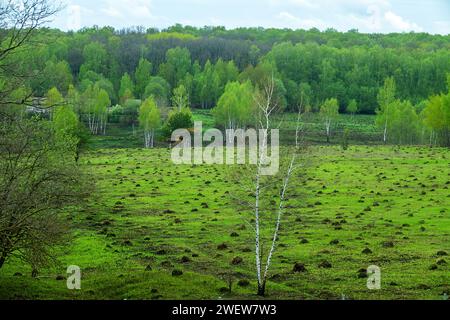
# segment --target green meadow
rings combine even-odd
[[[65,218],[72,231],[67,243],[57,248],[60,258],[55,266],[41,271],[38,278],[31,278],[31,268],[14,259],[9,260],[0,273],[0,299],[257,299],[253,231],[248,223],[252,213],[236,205],[230,195],[236,188],[223,166],[175,166],[170,159],[170,150],[166,148],[147,150],[135,148],[91,148],[79,161],[96,185],[95,192],[83,208],[68,208]],[[267,299],[441,299],[450,293],[450,233],[449,198],[450,174],[448,149],[418,147],[366,146],[352,146],[345,152],[338,146],[310,146],[305,162],[306,168],[293,177],[293,196],[289,197],[267,290]],[[66,286],[66,270],[68,265],[78,265],[82,271],[82,290],[68,290]],[[382,275],[382,290],[368,290],[366,268],[371,265],[380,266]],[[92,141],[93,145],[108,145],[101,141]],[[120,145],[120,139],[107,143]]]
[[[52,0],[0,1],[0,301],[144,300],[177,301],[172,315],[212,316],[212,311],[200,306],[184,307],[183,300],[248,301],[385,300],[450,300],[450,37],[444,1],[430,1],[426,7],[411,1],[308,1],[266,1],[268,5],[222,1],[148,1],[69,1],[68,5]],[[267,313],[279,317],[283,311],[257,304],[250,307],[237,305],[216,315]],[[155,316],[159,302],[150,317]]]

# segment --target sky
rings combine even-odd
[[[372,33],[408,32],[412,31],[446,35],[450,33],[450,0],[61,0],[65,7],[49,25],[64,30],[74,30],[95,25],[102,26],[112,26],[119,29],[134,26],[154,27],[162,29],[177,23],[199,27],[208,26],[224,26],[228,28],[245,27],[266,27],[301,29],[317,28],[321,30],[332,28],[342,31],[357,29],[361,32]]]

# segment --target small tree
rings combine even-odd
[[[339,107],[338,100],[334,98],[332,99],[327,99],[321,107],[320,112],[325,124],[327,139],[327,143],[331,142],[330,141],[331,133],[331,128],[333,121],[335,121],[339,114]]]
[[[166,123],[163,129],[164,135],[167,137],[171,137],[172,133],[176,130],[181,129],[192,129],[194,125],[193,117],[192,113],[190,109],[184,108],[181,112],[175,111],[171,111],[168,116]]]
[[[172,106],[179,111],[179,112],[185,108],[189,108],[190,106],[189,99],[189,95],[184,85],[180,85],[180,86],[174,89],[173,94],[172,102]]]
[[[63,106],[56,109],[53,119],[53,125],[55,129],[57,136],[63,136],[68,135],[76,138],[79,125],[78,117],[77,116],[70,106]]]
[[[353,118],[358,111],[358,105],[356,101],[357,100],[352,99],[349,103],[347,107],[346,112],[352,115]]]
[[[152,96],[143,102],[139,110],[139,123],[144,132],[145,148],[154,148],[155,132],[161,125],[161,117],[160,112]]]
[[[344,151],[348,150],[349,146],[349,141],[350,131],[347,127],[346,129],[344,129],[342,140],[341,146]]]

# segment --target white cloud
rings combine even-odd
[[[121,17],[122,15],[120,11],[119,13],[119,10],[113,7],[108,7],[106,8],[102,8],[104,9],[100,10],[108,16],[111,17]]]
[[[359,13],[355,11],[343,12],[336,16],[336,21],[341,28],[341,30],[358,29],[364,32],[403,32],[414,31],[419,32],[423,31],[423,28],[415,23],[411,22],[396,14],[390,9],[390,5],[388,1],[380,0],[376,1],[372,0],[363,0],[363,4],[369,4],[366,8],[365,14],[362,12]],[[344,2],[348,0],[340,0]]]
[[[119,1],[113,0],[104,0],[104,6],[101,10],[102,12],[111,17],[131,19],[136,18],[153,18],[151,11],[151,1],[147,0],[123,0]]]
[[[284,27],[309,29],[315,27],[323,30],[329,27],[342,31],[357,29],[363,32],[396,32],[421,31],[426,28],[428,32],[446,34],[450,33],[450,23],[439,6],[435,6],[436,15],[433,15],[433,9],[424,4],[411,6],[405,4],[407,0],[398,1],[388,0],[251,0],[246,1],[238,0],[99,0],[59,0],[67,2],[67,10],[63,10],[51,25],[64,29],[78,29],[78,26],[111,25],[119,28],[136,25],[166,27],[177,22],[198,26],[209,25],[223,25],[229,28],[244,26]],[[244,15],[248,8],[252,8],[252,16]]]
[[[408,21],[391,11],[387,11],[384,15],[384,18],[391,26],[400,31],[417,31],[419,32],[424,30],[421,27],[414,23]]]
[[[289,26],[293,28],[307,29],[316,28],[324,30],[326,27],[325,23],[322,20],[318,19],[303,19],[293,15],[289,12],[283,11],[283,12],[278,13],[277,18],[285,23],[289,24]]]

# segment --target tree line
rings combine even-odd
[[[90,83],[99,82],[108,93],[113,104],[119,103],[124,94],[117,94],[121,89],[123,76],[128,75],[135,84],[135,88],[129,92],[139,99],[143,98],[149,81],[148,77],[158,77],[160,95],[168,101],[171,91],[182,83],[187,90],[193,107],[213,108],[223,93],[227,82],[261,77],[261,64],[270,64],[276,68],[276,75],[287,109],[294,112],[299,89],[305,91],[312,106],[318,109],[325,99],[338,98],[340,111],[344,111],[353,100],[359,105],[359,113],[375,114],[377,107],[377,95],[387,77],[395,78],[399,98],[409,100],[415,105],[433,95],[445,92],[446,75],[450,70],[450,36],[431,35],[420,33],[377,35],[360,34],[355,30],[343,33],[331,29],[324,32],[316,30],[285,30],[254,28],[243,28],[228,30],[219,27],[196,28],[177,25],[163,30],[138,28],[127,30],[116,30],[112,28],[87,28],[76,32],[42,29],[39,35],[42,39],[51,39],[50,43],[42,46],[31,55],[23,58],[34,70],[43,70],[38,76],[30,80],[29,87],[41,97],[53,86],[65,94],[71,83],[83,92]]]
[[[384,143],[413,143],[448,144],[447,89],[447,75],[450,70],[449,36],[418,34],[365,35],[353,30],[345,33],[329,30],[322,32],[315,30],[283,30],[255,28],[228,30],[221,28],[194,28],[177,25],[164,30],[137,28],[126,30],[93,27],[67,33],[50,29],[39,29],[35,37],[44,43],[25,55],[18,53],[15,57],[23,68],[36,71],[34,76],[24,81],[19,89],[34,96],[44,97],[48,108],[65,105],[64,112],[76,114],[79,122],[85,123],[92,134],[106,134],[108,122],[143,128],[146,147],[155,145],[155,130],[162,129],[167,135],[173,129],[193,123],[190,108],[212,109],[217,125],[227,129],[251,125],[254,104],[252,98],[261,86],[263,79],[274,77],[274,99],[278,107],[277,112],[296,112],[301,104],[304,113],[317,112],[323,116],[327,140],[330,141],[334,116],[340,113],[356,114],[361,113],[377,114],[377,123],[383,131]],[[442,124],[436,121],[437,116],[444,120]]]

